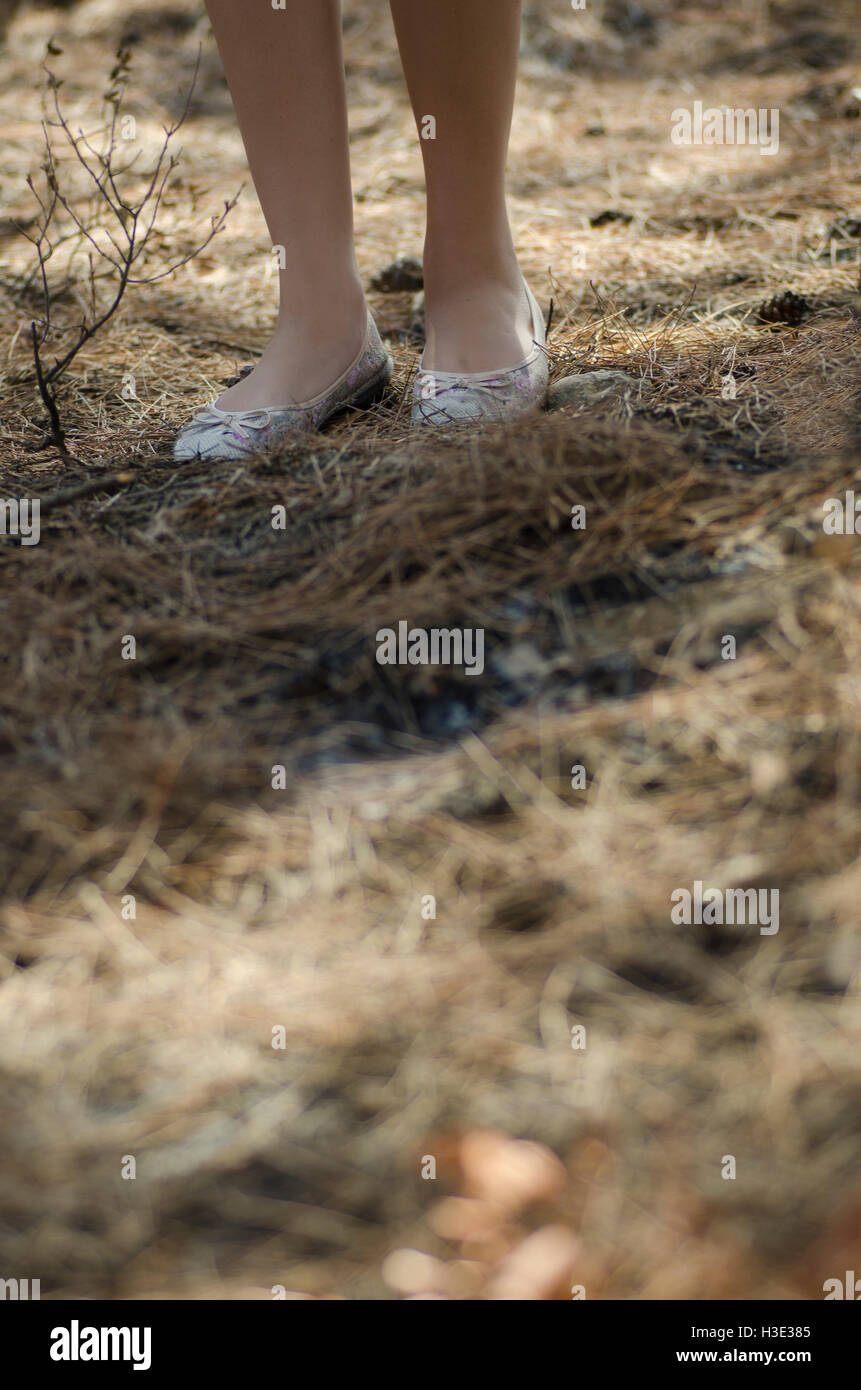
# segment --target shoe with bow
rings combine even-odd
[[[505,421],[516,418],[546,404],[549,376],[545,323],[539,307],[529,287],[524,284],[532,315],[533,349],[525,361],[511,368],[482,373],[452,373],[428,370],[420,364],[414,388],[412,420],[415,426],[445,426]]]
[[[201,459],[236,460],[264,453],[278,441],[292,434],[306,434],[316,432],[335,415],[349,408],[362,408],[383,394],[391,378],[393,363],[381,340],[372,315],[368,310],[365,342],[356,359],[333,384],[310,401],[250,411],[226,411],[213,404],[201,408],[179,435],[174,446],[174,458],[181,462]]]

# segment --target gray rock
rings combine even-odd
[[[652,390],[652,383],[646,379],[632,377],[621,371],[601,370],[573,375],[560,379],[551,386],[548,397],[548,408],[555,409],[565,406],[585,408],[607,399],[644,394]]]

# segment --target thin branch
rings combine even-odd
[[[43,94],[43,108],[49,92],[53,103],[53,116],[43,115],[44,158],[41,165],[48,191],[43,197],[30,176],[27,181],[39,207],[35,234],[24,233],[35,248],[37,264],[26,283],[25,290],[38,275],[44,312],[40,323],[30,322],[37,387],[48,414],[50,438],[65,461],[70,459],[57,401],[56,384],[79,352],[115,316],[130,284],[151,284],[174,273],[201,252],[222,229],[242,190],[224,204],[223,211],[212,216],[208,232],[187,252],[162,269],[145,275],[132,275],[133,269],[162,234],[156,232],[156,223],[172,175],[180,160],[170,149],[170,141],[188,116],[200,68],[202,50],[199,46],[194,71],[179,118],[165,126],[160,147],[136,197],[130,200],[123,191],[122,182],[138,165],[142,151],[120,165],[115,162],[118,150],[117,125],[129,75],[131,51],[120,43],[105,98],[111,116],[100,126],[101,149],[94,142],[96,132],[73,131],[58,98],[62,83],[47,67],[47,92]],[[50,284],[47,267],[58,247],[72,241],[71,266],[79,248],[86,251],[88,301],[75,295],[84,313],[70,346],[46,368],[41,350],[53,334],[52,305],[75,283],[67,279],[60,290]],[[61,185],[51,140],[54,132],[60,132],[91,186],[91,203],[86,215],[81,213],[73,195]],[[53,225],[60,207],[72,223],[73,231],[52,238]],[[105,279],[113,285],[106,305],[99,311],[97,286]],[[95,268],[100,262],[108,268],[100,272]]]
[[[44,516],[48,512],[66,504],[116,486],[125,486],[135,481],[135,474],[129,470],[93,478],[68,488],[60,490],[40,500],[40,515]]]
[[[68,452],[65,435],[60,418],[55,397],[49,390],[43,371],[40,355],[38,335],[35,322],[31,326],[31,331],[36,377],[41,398],[48,412],[50,427],[50,435],[51,441],[57,448],[65,462],[71,461],[71,457]]]

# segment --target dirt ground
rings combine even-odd
[[[860,446],[861,82],[856,4],[627,2],[527,3],[509,193],[522,265],[551,321],[551,377],[621,369],[638,383],[628,393],[460,438],[414,438],[408,396],[422,341],[415,289],[370,288],[397,256],[422,253],[422,163],[383,0],[345,0],[359,262],[397,373],[384,404],[253,464],[175,465],[169,451],[176,427],[262,350],[275,313],[269,249],[207,19],[192,0],[87,0],[61,9],[16,7],[0,51],[0,113],[4,134],[0,244],[0,495],[43,499],[40,544],[0,537],[0,876],[0,1276],[41,1279],[43,1298],[347,1298],[822,1299],[824,1280],[861,1267],[861,1023],[858,918],[861,899],[861,561],[854,536],[825,534],[822,502],[858,485]],[[65,110],[94,130],[119,39],[132,48],[126,103],[148,159],[200,63],[176,172],[162,208],[152,266],[192,249],[202,227],[245,184],[221,234],[177,273],[129,292],[118,315],[71,363],[58,399],[73,461],[47,447],[28,334],[39,309],[26,175],[38,173],[41,63],[49,37]],[[485,629],[485,674],[376,664],[374,633],[401,621]],[[695,103],[780,111],[780,148],[673,145],[671,112]],[[674,924],[670,894],[693,885],[779,890],[780,928]],[[82,310],[82,258],[55,257],[57,330],[69,334]],[[57,149],[58,165],[84,197],[79,169]]]

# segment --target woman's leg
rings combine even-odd
[[[520,34],[521,0],[391,0],[391,7],[414,112],[419,129],[428,116],[435,118],[436,139],[422,139],[428,201],[425,267],[426,367],[431,370],[477,372],[516,365],[528,355],[532,342],[531,321],[509,225],[505,196],[505,170],[515,91]]]
[[[279,11],[267,0],[207,0],[207,6],[238,118],[252,174],[274,247],[284,246],[286,268],[280,274],[280,307],[275,333],[255,371],[219,399],[222,408],[246,410],[306,401],[335,381],[361,349],[367,312],[353,246],[353,214],[339,0],[300,0]]]

